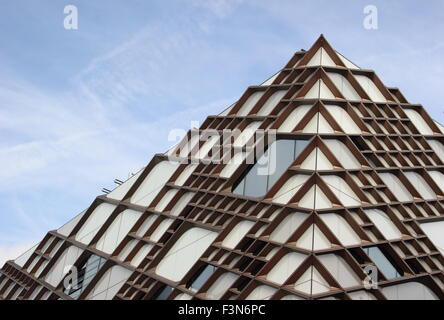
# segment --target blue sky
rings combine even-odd
[[[444,122],[444,107],[441,103],[443,97],[444,61],[443,19],[444,7],[442,0],[419,1],[278,0],[274,1],[252,0],[130,0],[79,0],[2,1],[0,13],[0,251],[0,265],[41,239],[48,230],[56,229],[90,204],[103,187],[112,188],[114,178],[124,179],[147,163],[155,153],[162,152],[173,144],[168,138],[169,129],[178,128],[189,129],[191,121],[203,121],[206,115],[219,113],[238,98],[248,86],[261,83],[285,65],[295,51],[309,48],[322,32],[334,48],[362,67],[375,70],[386,86],[398,86],[411,103],[422,103],[436,121]],[[79,30],[63,29],[63,8],[70,3],[78,7]],[[363,8],[368,5],[377,5],[379,17],[379,29],[365,30]]]

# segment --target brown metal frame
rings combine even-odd
[[[221,163],[198,164],[195,170],[181,188],[173,183],[187,165],[181,165],[148,208],[130,203],[131,197],[157,162],[167,159],[165,154],[157,154],[147,166],[121,202],[102,195],[97,197],[67,238],[53,230],[49,232],[22,268],[9,260],[0,272],[0,283],[7,278],[6,284],[0,290],[0,299],[9,299],[22,290],[16,299],[27,299],[37,287],[43,287],[36,300],[49,292],[49,299],[70,299],[60,286],[54,288],[43,280],[66,247],[73,245],[84,250],[77,264],[93,253],[108,260],[79,298],[84,299],[107,269],[117,264],[131,271],[131,275],[114,299],[151,299],[165,284],[172,287],[171,299],[182,293],[190,294],[195,299],[207,299],[205,292],[220,274],[231,271],[240,277],[221,299],[244,299],[259,285],[265,284],[277,290],[271,299],[277,299],[290,294],[309,299],[332,297],[350,300],[349,293],[363,289],[363,285],[344,289],[320,262],[317,256],[328,253],[335,253],[342,257],[362,280],[366,277],[361,268],[372,262],[362,249],[369,246],[379,246],[404,273],[404,277],[388,280],[380,273],[380,287],[411,281],[418,281],[428,286],[440,299],[444,299],[444,257],[421,230],[420,222],[444,220],[444,194],[427,173],[428,168],[444,172],[444,165],[429,145],[426,139],[436,139],[444,143],[444,136],[421,105],[409,104],[398,88],[385,87],[373,70],[348,69],[322,35],[309,51],[298,51],[269,86],[250,86],[226,116],[209,116],[199,130],[222,133],[226,129],[244,129],[251,121],[262,121],[260,129],[277,129],[295,108],[302,104],[312,103],[313,107],[291,133],[278,133],[277,138],[306,139],[310,141],[307,147],[263,198],[251,198],[231,193],[233,185],[247,168],[247,164],[241,165],[230,179],[220,177],[219,173],[225,165]],[[154,272],[156,266],[180,236],[188,229],[195,226],[217,232],[219,236],[182,280],[176,283],[161,277]],[[130,209],[144,213],[112,255],[107,255],[93,247],[120,212]],[[102,203],[112,203],[117,207],[88,246],[75,240],[75,234],[97,206]],[[282,286],[265,279],[266,275],[282,256],[293,251],[306,254],[307,258]],[[323,213],[339,213],[362,239],[362,245],[343,246],[320,217]],[[333,289],[323,294],[311,295],[295,290],[293,285],[305,271],[314,266]],[[346,181],[359,198],[361,206],[345,208],[321,178],[326,174],[340,176]],[[295,211],[307,214],[307,218],[284,245],[271,241],[268,236],[288,214]],[[403,234],[402,239],[388,241],[366,215],[364,209],[382,209]],[[286,206],[271,202],[271,198],[283,185],[289,176],[304,173],[310,178]],[[314,251],[296,247],[296,240],[313,225],[317,226],[333,245],[330,249]],[[344,169],[331,150],[323,143],[324,139],[339,139],[351,150],[362,165],[360,169]],[[333,204],[333,208],[312,210],[298,207],[298,201],[313,185],[318,185]],[[414,201],[398,202],[379,177],[380,172],[390,172],[396,175],[414,196]],[[221,241],[237,222],[243,220],[254,221],[254,226],[234,250],[222,247]],[[361,130],[363,134],[346,134],[339,123],[328,111],[325,105],[330,103],[343,107]],[[319,148],[334,166],[334,170],[305,170],[300,168],[301,163],[315,148]],[[435,200],[424,200],[405,176],[405,171],[415,171],[423,177],[438,196]],[[325,72],[339,73],[347,79],[361,97],[360,101],[347,101]],[[388,101],[384,103],[374,103],[355,79],[354,73],[370,77]],[[197,293],[187,289],[187,284],[206,263],[216,266],[217,270]],[[333,134],[303,133],[304,126],[320,112],[334,130]],[[421,135],[402,110],[413,109],[419,112],[435,134],[429,136]],[[337,99],[304,99],[305,94],[321,78]],[[330,56],[338,67],[305,66],[321,46]],[[267,117],[256,115],[269,97],[278,90],[288,90],[286,94]],[[188,190],[196,194],[178,217],[168,214],[174,203]],[[235,115],[250,95],[259,90],[265,93],[246,117]],[[149,240],[149,236],[163,219],[175,219],[157,243]],[[154,207],[170,188],[179,191],[163,213],[155,211]],[[137,269],[128,262],[144,244],[154,245]],[[116,258],[130,240],[139,241],[124,263]],[[143,237],[135,233],[149,215],[156,215],[156,220]],[[386,299],[381,289],[371,289],[371,293],[378,299]],[[232,148],[225,147],[227,141],[220,139],[221,152],[233,152]],[[265,257],[273,250],[278,250],[269,261]],[[16,286],[5,296],[5,292],[12,282]],[[414,247],[419,254],[414,255],[408,247]],[[27,272],[33,260],[37,263]],[[392,202],[386,203],[382,194]],[[358,223],[356,215],[364,222]],[[273,217],[277,209],[282,211]],[[40,269],[39,276],[34,275]]]

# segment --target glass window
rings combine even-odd
[[[308,141],[286,140],[279,140],[271,145],[269,155],[270,153],[271,157],[269,157],[268,174],[268,181],[267,190],[269,190],[276,182],[295,159],[306,145]]]
[[[171,293],[173,289],[173,288],[169,286],[164,286],[166,287],[162,287],[156,294],[153,299],[154,300],[166,300]]]
[[[400,277],[403,275],[402,270],[400,273],[395,267],[389,260],[383,252],[377,247],[367,247],[369,248],[364,248],[365,251],[370,258],[375,264],[377,267],[384,275],[387,279],[391,279]]]
[[[257,171],[255,174],[251,174],[245,179],[244,186],[244,195],[248,196],[252,196],[263,195],[266,193],[267,189],[267,181],[268,177],[266,174],[262,175],[257,174]]]
[[[215,267],[211,265],[207,265],[200,269],[199,271],[196,275],[196,277],[191,280],[189,285],[186,287],[192,291],[197,292],[216,270],[216,267]]]
[[[308,144],[308,140],[278,140],[273,143],[264,153],[259,159],[249,170],[242,179],[234,188],[233,192],[244,196],[259,197],[264,196],[268,190],[272,188],[272,187],[296,158]]]
[[[77,283],[72,284],[69,288],[64,288],[64,293],[70,296],[74,299],[78,299],[84,289],[91,281],[103,265],[107,259],[105,259],[96,255],[91,255],[85,263],[81,266],[77,276]]]

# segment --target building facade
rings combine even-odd
[[[284,68],[262,84],[249,87],[238,101],[220,114],[208,117],[199,129],[192,129],[181,143],[165,153],[156,155],[146,167],[111,191],[97,197],[91,206],[60,228],[49,232],[41,242],[15,260],[7,262],[0,272],[0,299],[99,299],[103,300],[168,299],[184,300],[195,299],[292,299],[444,299],[444,128],[434,121],[421,105],[409,103],[399,89],[385,86],[374,71],[360,68],[339,53],[321,36],[308,51],[297,51]]]

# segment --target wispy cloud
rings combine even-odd
[[[238,98],[247,86],[257,84],[281,68],[296,50],[309,47],[320,33],[325,33],[335,48],[363,67],[375,69],[387,85],[397,85],[414,102],[422,102],[438,115],[436,104],[442,88],[442,43],[438,42],[443,23],[440,17],[427,21],[410,11],[413,2],[405,0],[402,5],[376,0],[381,16],[381,29],[372,33],[362,29],[362,11],[365,1],[353,2],[338,0],[344,7],[326,1],[204,0],[172,0],[174,8],[162,1],[137,2],[137,11],[125,6],[125,21],[119,20],[113,9],[123,7],[111,1],[98,22],[95,15],[100,5],[88,6],[91,2],[79,0],[81,24],[79,32],[60,33],[61,21],[57,22],[57,29],[48,29],[48,34],[37,28],[43,41],[30,41],[32,25],[16,30],[8,45],[0,51],[0,232],[0,257],[7,255],[9,259],[16,252],[5,248],[21,247],[20,242],[31,243],[43,235],[47,230],[56,228],[89,204],[102,187],[112,188],[112,178],[125,178],[130,171],[135,171],[146,164],[154,153],[165,151],[173,142],[167,140],[169,130],[176,128],[188,129],[191,120],[203,120],[206,115],[219,113]],[[48,78],[62,79],[60,83],[43,82],[41,72],[32,72],[35,65],[48,67]],[[56,11],[50,0],[26,12],[31,16],[35,10],[42,10],[41,16],[47,15],[45,5]],[[420,18],[419,23],[406,24],[404,19],[398,19],[401,13],[408,17]],[[432,24],[435,26],[426,32],[417,26]],[[33,60],[31,65],[21,66],[21,59]],[[58,68],[65,64],[68,70],[60,76]],[[161,6],[164,13],[150,12]],[[1,19],[11,24],[13,19]],[[41,18],[28,21],[42,22]],[[54,58],[59,63],[52,65]]]
[[[12,72],[0,78],[0,100],[6,106],[0,109],[0,171],[1,186],[0,192],[3,196],[4,211],[0,213],[0,246],[0,258],[7,259],[15,258],[18,252],[50,229],[55,229],[77,212],[61,212],[56,217],[57,207],[67,207],[66,203],[50,204],[44,199],[52,192],[85,198],[94,199],[91,186],[99,192],[101,186],[113,187],[110,182],[116,177],[124,179],[130,171],[136,171],[148,162],[154,153],[166,151],[174,142],[167,139],[169,130],[176,128],[189,129],[190,121],[195,120],[202,121],[207,114],[220,112],[236,98],[198,96],[201,89],[194,87],[196,74],[192,75],[190,64],[193,59],[201,59],[200,69],[208,69],[213,62],[204,59],[205,53],[199,51],[212,50],[199,39],[206,32],[192,20],[183,20],[184,32],[166,25],[155,25],[142,28],[128,40],[118,45],[108,52],[97,57],[70,79],[70,87],[63,92],[55,92],[26,81]],[[30,213],[29,203],[34,200],[38,201]],[[80,210],[74,203],[69,205]],[[22,203],[28,204],[25,208]]]

